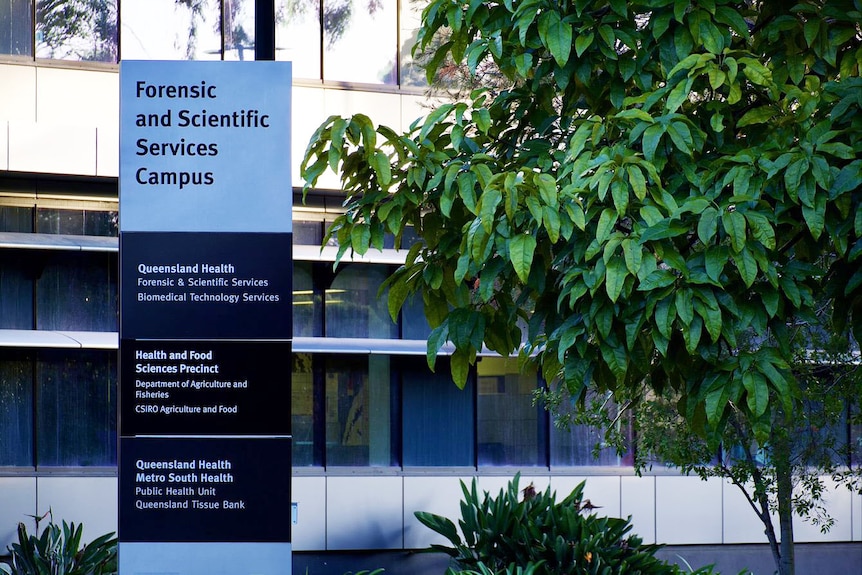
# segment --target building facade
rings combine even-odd
[[[519,373],[515,360],[492,356],[482,357],[463,392],[450,382],[444,356],[432,373],[424,358],[427,329],[419,303],[410,303],[394,324],[378,287],[405,257],[395,244],[332,268],[337,247],[320,248],[326,224],[342,209],[337,179],[330,176],[302,201],[299,163],[310,135],[328,115],[363,112],[377,123],[404,130],[428,109],[429,101],[409,49],[418,23],[417,4],[402,0],[290,0],[277,3],[276,59],[294,62],[292,142],[293,182],[285,182],[285,193],[294,192],[294,356],[283,361],[292,368],[292,417],[294,478],[293,544],[298,557],[351,553],[357,561],[369,553],[402,554],[440,541],[413,517],[414,510],[430,511],[452,517],[459,515],[460,481],[478,477],[481,488],[495,493],[518,471],[523,482],[565,493],[586,478],[586,494],[609,515],[632,516],[635,530],[646,541],[684,546],[690,550],[765,542],[761,526],[736,487],[717,478],[705,482],[664,468],[636,477],[629,457],[604,452],[596,459],[591,452],[599,434],[589,428],[557,429],[546,412],[532,404],[532,392],[542,383],[536,373]],[[243,60],[253,58],[253,0],[0,0],[0,519],[0,546],[12,542],[17,522],[51,509],[55,517],[83,522],[89,538],[116,529],[117,491],[118,173],[119,59]],[[799,521],[797,541],[839,544],[862,558],[862,495],[832,488],[826,496],[835,524],[829,532]]]

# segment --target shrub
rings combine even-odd
[[[643,544],[642,539],[630,532],[632,528],[630,520],[599,516],[591,511],[596,508],[583,497],[583,482],[558,504],[549,488],[543,492],[536,492],[531,485],[524,489],[524,498],[519,498],[518,475],[513,480],[495,499],[486,492],[480,497],[475,478],[470,489],[461,481],[464,498],[461,503],[460,535],[454,523],[447,518],[426,512],[415,512],[419,521],[448,540],[453,546],[432,545],[430,549],[448,553],[454,564],[446,575],[596,575],[615,574],[672,575],[680,573],[680,569],[653,556],[660,546]]]
[[[41,518],[37,518],[37,535],[28,534],[26,526],[22,523],[17,524],[18,542],[9,546],[12,561],[8,564],[0,564],[0,571],[9,575],[109,575],[117,573],[117,540],[112,532],[97,538],[88,544],[80,545],[84,525],[64,522],[58,526],[51,516],[47,525],[38,536],[38,523]]]

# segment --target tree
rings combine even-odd
[[[520,349],[523,361],[537,363],[545,379],[583,403],[588,392],[609,393],[624,401],[640,401],[647,390],[660,397],[671,393],[688,428],[715,445],[735,420],[746,422],[760,446],[768,445],[773,427],[791,428],[800,396],[793,325],[830,326],[849,342],[860,332],[862,225],[862,77],[862,9],[858,0],[815,1],[643,0],[520,0],[455,2],[432,0],[423,13],[419,49],[446,35],[427,65],[429,81],[447,57],[474,69],[490,61],[507,77],[509,86],[501,91],[476,90],[468,100],[443,104],[401,135],[362,116],[329,118],[312,137],[302,169],[309,188],[327,168],[340,172],[348,209],[329,229],[343,253],[381,246],[385,232],[401,236],[411,226],[420,238],[389,282],[389,307],[393,317],[410,294],[420,293],[430,325],[429,364],[445,341],[453,342],[452,375],[462,385],[481,345],[505,355]],[[780,465],[775,469],[782,548],[778,550],[780,573],[792,573],[792,470]],[[787,460],[786,445],[773,444],[776,460]]]

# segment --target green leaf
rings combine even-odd
[[[479,204],[479,216],[482,225],[487,234],[491,234],[495,223],[495,216],[497,208],[502,200],[502,194],[499,189],[491,188],[485,190],[480,199]]]
[[[730,238],[733,251],[737,253],[741,252],[745,246],[746,236],[746,221],[744,216],[737,211],[728,209],[723,212],[721,217],[724,229]]]
[[[647,161],[652,162],[655,160],[655,153],[662,135],[664,134],[666,127],[661,124],[653,124],[646,128],[643,135],[642,142],[642,147],[644,156]]]
[[[618,215],[616,211],[609,208],[606,208],[601,214],[598,221],[595,238],[600,243],[604,243],[611,234],[618,220]]]
[[[509,241],[509,257],[515,271],[521,281],[526,285],[533,261],[536,245],[536,241],[535,237],[529,234],[519,234]]]
[[[713,207],[707,207],[701,214],[698,222],[697,229],[698,237],[704,245],[710,243],[717,233],[718,219],[718,210]]]
[[[752,255],[747,249],[743,249],[741,252],[734,256],[734,261],[742,279],[748,289],[753,285],[757,275],[757,266],[756,261]]]
[[[575,48],[577,56],[581,57],[585,51],[589,48],[592,43],[594,39],[594,34],[591,32],[587,33],[579,33],[575,39]]]
[[[815,196],[813,208],[806,205],[802,206],[803,217],[811,233],[815,240],[819,239],[825,227],[825,216],[827,199],[824,192],[820,192]]]
[[[432,130],[436,127],[439,122],[451,112],[455,104],[447,103],[434,110],[427,118],[420,132],[419,137],[420,140],[424,140]]]
[[[769,387],[766,379],[761,373],[753,371],[747,371],[743,373],[742,380],[747,393],[747,404],[754,417],[758,418],[765,413],[769,402]]]
[[[616,302],[622,291],[628,271],[624,261],[617,257],[612,259],[608,262],[605,274],[605,287],[609,298],[612,302]]]
[[[553,10],[543,12],[539,17],[538,26],[539,37],[542,43],[551,53],[554,59],[560,67],[565,66],[568,61],[572,47],[573,31],[570,23],[562,21],[559,13]]]
[[[737,125],[738,128],[756,124],[760,124],[765,123],[772,119],[776,114],[776,110],[771,106],[762,106],[757,108],[752,109],[747,112],[738,120]]]
[[[621,243],[627,268],[630,273],[634,275],[638,274],[641,268],[643,254],[641,244],[630,238],[626,238]]]
[[[645,199],[647,191],[646,186],[646,180],[640,168],[635,165],[630,165],[626,168],[629,179],[629,183],[637,199],[641,201]]]
[[[724,267],[728,260],[727,247],[719,246],[708,248],[705,252],[705,268],[708,276],[712,281],[717,282],[721,281],[721,276]]]

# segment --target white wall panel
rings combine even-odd
[[[658,543],[669,544],[717,544],[722,542],[722,479],[712,478],[704,481],[697,477],[656,476],[656,539]]]
[[[89,175],[96,175],[96,127],[88,127],[65,126],[42,123],[26,123],[10,120],[9,129],[9,170],[58,174]]]
[[[551,481],[552,490],[556,492],[558,503],[568,496],[579,483],[586,481],[583,493],[584,500],[590,500],[591,504],[597,506],[595,513],[600,516],[621,517],[621,476],[552,476]]]
[[[625,518],[630,516],[633,527],[632,531],[640,537],[645,544],[654,544],[656,540],[655,476],[638,477],[629,476],[621,478],[621,496],[620,515]]]
[[[292,501],[298,504],[297,511],[297,523],[292,526],[292,539],[293,549],[297,551],[316,550],[322,550],[326,548],[326,478],[321,476],[316,477],[306,476],[293,476],[292,481]]]
[[[845,487],[836,485],[829,477],[823,479],[826,486],[823,496],[823,502],[834,523],[827,533],[822,533],[820,526],[815,525],[809,521],[803,521],[800,517],[794,516],[794,540],[799,543],[808,542],[826,542],[851,541],[852,521],[851,513],[852,499],[852,493]]]
[[[768,543],[764,526],[739,488],[728,481],[724,481],[723,508],[724,521],[723,528],[724,543],[732,544],[743,543]],[[778,527],[777,516],[773,514],[774,526]],[[753,486],[747,491],[753,494]]]
[[[321,121],[330,115],[335,114],[342,116],[348,116],[359,113],[367,115],[375,126],[383,124],[399,132],[401,117],[401,96],[395,93],[367,92],[350,90],[324,89],[324,96],[325,114]]]
[[[495,498],[499,496],[501,490],[506,490],[510,481],[514,479],[515,471],[510,475],[478,476],[477,487],[480,499],[484,492],[488,492],[491,497]],[[518,486],[519,494],[528,486],[532,483],[536,491],[543,491],[547,489],[550,484],[550,477],[547,475],[525,475],[523,472],[519,478]],[[465,480],[469,488],[472,480]]]
[[[106,177],[119,177],[119,152],[118,129],[114,129],[103,127],[97,128],[97,156],[96,175]]]
[[[862,493],[854,493],[851,498],[852,532],[852,541],[862,541]]]
[[[8,121],[0,120],[0,170],[8,170],[8,132],[9,130]]]
[[[83,523],[83,539],[89,541],[104,534],[117,531],[118,483],[117,478],[107,477],[38,477],[37,482],[37,502],[40,513],[52,508],[54,518],[59,523],[62,519],[68,522]]]
[[[36,122],[36,67],[16,65],[0,65],[0,120],[6,120],[13,119],[24,122]]]
[[[401,477],[331,476],[327,478],[327,550],[396,549],[403,549],[403,486]]]
[[[37,90],[36,97],[38,122],[63,125],[72,123],[85,126],[103,127],[117,131],[119,124],[119,74],[115,71],[105,71],[79,70],[45,67],[37,67]]]
[[[420,523],[416,518],[414,512],[421,511],[432,513],[443,516],[453,521],[457,525],[461,515],[460,506],[463,496],[460,481],[464,481],[465,485],[470,486],[472,478],[451,476],[439,477],[413,476],[407,476],[403,478],[404,484],[404,546],[408,549],[424,549],[433,544],[451,545],[446,539]]]
[[[0,525],[0,547],[4,552],[13,541],[17,541],[17,523],[24,523],[29,533],[35,533],[35,522],[31,516],[37,514],[36,501],[36,477],[1,477],[0,482],[0,517],[3,521]]]

